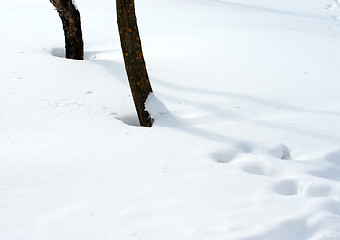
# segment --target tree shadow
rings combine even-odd
[[[332,115],[340,117],[340,112],[320,111],[311,109],[307,109],[294,106],[274,101],[262,98],[254,97],[240,94],[228,93],[229,92],[216,91],[205,89],[194,88],[182,86],[172,83],[167,82],[162,80],[153,78],[153,82],[157,83],[158,85],[178,91],[184,92],[188,92],[207,95],[218,96],[228,98],[232,98],[250,102],[256,103],[270,107],[277,107],[282,110],[294,112],[301,112],[310,113],[325,114]]]
[[[170,95],[162,93],[168,101],[175,103],[179,101],[184,104],[190,105],[211,113],[211,118],[216,117],[224,119],[228,121],[235,121],[246,122],[253,125],[269,128],[282,130],[288,132],[296,134],[308,136],[315,139],[338,143],[340,142],[340,138],[336,136],[331,136],[290,126],[279,124],[274,122],[252,119],[233,113],[235,112],[228,111],[217,105],[190,100],[178,97],[179,96],[173,97]],[[301,108],[265,99],[243,95],[219,91],[215,91],[204,89],[192,88],[186,87],[171,83],[166,82],[162,80],[153,78],[152,81],[164,87],[177,91],[222,97],[230,99],[236,99],[258,104],[274,108],[278,107],[282,110],[293,112],[295,113],[300,112],[304,113],[321,114],[331,115],[336,117],[340,117],[340,113],[324,111],[319,111]],[[219,136],[217,139],[221,139]]]
[[[211,118],[218,117],[230,121],[237,121],[246,122],[251,124],[268,128],[277,129],[292,133],[309,136],[309,137],[337,143],[340,142],[340,138],[335,136],[331,136],[297,128],[272,122],[247,118],[230,111],[227,111],[221,107],[213,104],[190,100],[178,97],[179,96],[174,97],[166,93],[158,92],[162,95],[165,96],[168,101],[176,103],[180,101],[185,104],[200,108],[210,114]],[[216,91],[212,90],[188,87],[181,85],[164,81],[150,76],[152,84],[161,86],[178,92],[199,94],[204,95],[217,96],[229,99],[236,99],[266,106],[296,113],[296,112],[318,114],[325,114],[340,117],[340,112],[320,111],[310,109],[306,109],[266,99],[222,91]],[[169,120],[157,126],[164,127],[170,127],[180,131],[214,141],[225,143],[232,143],[245,142],[239,139],[229,137],[213,132],[195,127],[189,122],[186,119],[175,116],[166,109],[165,110],[167,113],[162,118],[166,116],[172,118],[172,124]],[[99,65],[122,84],[128,86],[128,80],[125,72],[125,68],[124,64],[116,61],[102,59],[95,57],[103,53],[109,52],[107,51],[89,51],[85,53],[87,60]],[[139,126],[138,119],[136,114],[131,113],[130,115],[116,117],[118,119],[131,126]],[[63,49],[59,48],[54,48],[51,55],[62,57]]]
[[[129,84],[127,76],[125,71],[125,67],[124,64],[115,61],[109,60],[99,59],[95,59],[90,61],[101,66],[107,72],[111,75],[117,80],[124,85],[128,86]]]
[[[109,53],[113,53],[119,50],[102,50],[100,51],[85,51],[84,56],[84,61],[89,61],[98,65],[102,67],[107,72],[116,79],[123,85],[128,86],[128,80],[125,71],[124,65],[118,62],[110,60],[102,59],[102,54],[106,55]],[[116,119],[123,122],[125,124],[134,127],[139,127],[140,125],[136,112],[133,112],[113,117]],[[57,57],[61,58],[65,58],[65,48],[53,48],[48,50],[51,55]]]

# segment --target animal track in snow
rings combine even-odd
[[[212,158],[217,162],[222,163],[228,163],[230,162],[240,154],[246,154],[251,153],[257,155],[264,155],[263,157],[269,156],[272,157],[285,160],[290,160],[291,158],[291,154],[287,146],[283,145],[283,144],[275,146],[262,148],[257,148],[253,145],[245,141],[241,141],[243,142],[240,142],[235,145],[236,149],[232,149],[226,150],[212,154]]]
[[[220,163],[229,163],[235,159],[236,157],[240,152],[236,150],[230,149],[231,150],[220,151],[222,152],[217,152],[212,154],[212,159],[217,162]]]
[[[333,199],[325,201],[323,205],[324,209],[328,211],[333,214],[340,216],[340,202],[337,201]]]
[[[257,163],[249,163],[245,165],[240,168],[245,172],[250,174],[261,175],[268,175],[267,172],[266,172],[264,167]]]
[[[254,148],[252,144],[248,142],[244,141],[239,141],[241,142],[237,142],[237,144],[235,146],[228,149],[217,152],[212,154],[212,159],[217,162],[220,163],[229,163],[235,160],[238,156],[242,154],[246,154],[252,152]]]
[[[312,197],[324,197],[329,195],[331,191],[331,188],[327,185],[322,183],[316,182],[312,182],[307,188],[304,193],[305,196]]]
[[[285,179],[287,180],[283,180],[275,184],[273,188],[274,192],[275,192],[278,194],[286,196],[295,195],[299,194],[298,193],[298,184],[296,180],[294,179]]]
[[[281,145],[274,147],[270,148],[267,150],[268,154],[276,158],[286,160],[291,160],[291,154],[287,146],[286,146],[282,144]]]
[[[309,172],[310,174],[315,176],[318,177],[330,180],[337,181],[339,182],[340,180],[340,167],[338,166],[328,166],[318,170],[314,170]]]
[[[334,165],[340,166],[340,150],[337,151],[332,153],[330,153],[330,154],[326,156],[326,160],[331,163],[336,164]]]
[[[329,196],[331,192],[331,188],[327,185],[323,183],[317,182],[313,182],[308,185],[303,191],[303,189],[300,185],[298,180],[294,179],[287,179],[279,181],[273,186],[273,191],[278,194],[281,195],[286,196],[297,195],[301,195],[312,198],[325,197]]]
[[[235,167],[246,173],[255,175],[259,175],[271,177],[279,177],[282,175],[281,170],[282,172],[281,166],[282,160],[286,160],[291,159],[291,155],[288,147],[282,144],[278,145],[264,146],[258,147],[248,142],[244,141],[240,141],[231,148],[218,152],[213,153],[211,156],[214,161],[220,163],[231,163],[233,167]]]
[[[238,142],[236,146],[238,148],[242,151],[246,153],[249,153],[253,151],[254,147],[251,143],[244,141],[240,141],[242,142]]]

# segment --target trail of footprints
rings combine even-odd
[[[340,239],[340,227],[340,150],[327,154],[324,158],[298,161],[300,160],[294,160],[288,147],[284,145],[280,145],[272,147],[257,147],[247,143],[239,143],[236,148],[231,149],[227,151],[216,153],[212,155],[213,160],[221,164],[226,164],[232,167],[235,167],[246,174],[251,174],[255,177],[267,177],[272,178],[273,182],[271,190],[273,195],[280,196],[284,199],[294,197],[299,198],[307,198],[306,207],[307,203],[311,203],[307,208],[316,209],[315,214],[321,216],[308,230],[315,233],[320,229],[334,233],[337,237],[329,239]],[[326,219],[332,219],[332,224],[325,226],[323,223],[329,221]],[[311,215],[307,218],[312,219],[316,216]],[[339,231],[333,232],[334,228],[339,229]]]
[[[291,154],[287,146],[283,145],[280,145],[272,147],[263,147],[259,148],[243,142],[236,145],[236,148],[230,149],[220,152],[214,153],[212,156],[213,160],[219,163],[233,164],[240,168],[245,173],[270,177],[278,179],[278,183],[273,187],[278,194],[284,195],[303,194],[309,196],[319,196],[326,195],[330,191],[327,182],[340,182],[340,150],[331,153],[324,157],[324,159],[298,161],[292,159]],[[298,179],[293,178],[289,178],[289,176],[298,176],[300,175],[312,181],[309,185],[305,182],[301,188]]]

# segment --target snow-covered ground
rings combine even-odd
[[[82,18],[86,55],[85,62],[64,59],[64,42],[61,22],[50,1],[2,0],[0,28],[0,185],[0,240],[161,240],[340,240],[340,6],[337,1],[328,0],[136,0],[136,7],[144,53],[155,96],[148,98],[147,108],[156,119],[153,128],[139,128],[123,63],[116,23],[114,0],[76,0]]]

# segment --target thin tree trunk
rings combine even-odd
[[[117,19],[119,31],[122,50],[124,58],[125,66],[134,102],[139,120],[141,126],[151,127],[153,122],[149,114],[145,109],[145,102],[148,96],[152,91],[152,90],[146,68],[142,50],[135,12],[134,0],[116,0],[117,15]]]
[[[57,10],[62,21],[64,32],[65,38],[66,58],[79,60],[83,60],[84,56],[83,43],[81,25],[80,13],[74,5],[72,0],[49,0],[54,6]]]

